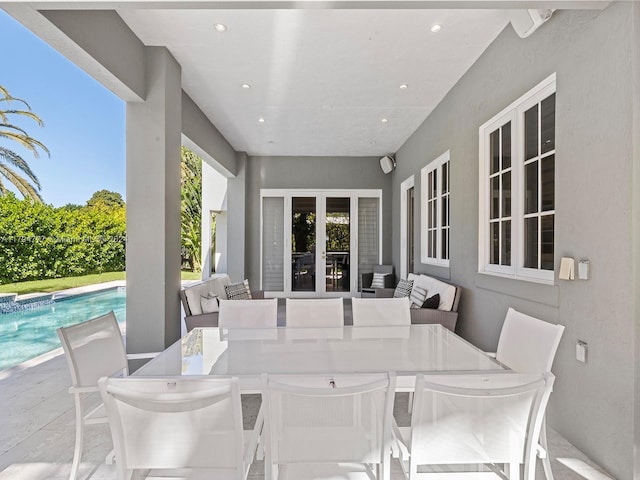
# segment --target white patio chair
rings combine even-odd
[[[354,326],[379,326],[402,325],[411,325],[410,306],[410,302],[408,298],[354,298],[352,300],[352,314]]]
[[[102,403],[90,411],[85,413],[84,401],[87,395],[98,392],[98,381],[101,377],[120,374],[124,376],[128,375],[128,360],[153,358],[158,353],[132,354],[126,354],[125,347],[120,329],[113,311],[91,320],[67,327],[58,328],[57,332],[66,357],[73,385],[69,389],[69,393],[74,395],[76,426],[74,457],[70,474],[70,479],[75,480],[79,469],[83,447],[85,425],[103,424],[108,422]],[[106,460],[109,464],[114,453],[110,453]]]
[[[264,436],[266,440],[265,463],[265,480],[289,479],[296,480],[322,478],[352,478],[349,473],[359,472],[367,478],[390,479],[391,421],[392,417],[395,385],[395,374],[387,374],[288,376],[262,376],[262,391],[265,414]]]
[[[535,449],[544,413],[554,380],[552,373],[538,374],[522,374],[502,372],[489,374],[435,375],[418,375],[416,379],[415,396],[412,419],[410,428],[395,428],[397,438],[401,438],[401,464],[406,478],[410,480],[430,478],[458,478],[463,479],[479,477],[519,479],[522,465],[525,480],[535,480]],[[418,466],[428,467],[429,471],[422,471],[418,474]]]
[[[277,298],[272,299],[234,300],[220,300],[219,317],[219,326],[221,339],[228,339],[231,331],[246,328],[277,328]],[[263,405],[261,405],[258,412],[254,430],[255,442],[262,445],[261,432],[264,421]],[[263,460],[263,448],[257,450],[257,460]]]
[[[246,300],[220,300],[219,315],[219,322],[218,324],[221,329],[226,328],[273,328],[277,327],[277,298],[272,299]]]
[[[116,463],[119,480],[130,480],[138,470],[148,470],[155,475],[166,475],[165,470],[189,469],[189,472],[179,472],[180,476],[186,474],[206,474],[208,478],[220,480],[246,480],[256,447],[255,443],[247,442],[243,435],[242,409],[237,378],[193,377],[154,378],[130,377],[121,379],[104,377],[98,382],[108,415],[116,454]]]
[[[565,326],[551,324],[509,308],[500,335],[496,352],[496,359],[518,373],[541,373],[550,372]],[[541,459],[547,480],[553,480],[553,476],[548,451],[546,427],[546,420],[544,417],[537,452]]]
[[[286,298],[286,323],[287,327],[342,327],[344,324],[343,298],[319,299],[294,299]]]

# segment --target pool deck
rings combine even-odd
[[[0,464],[0,480],[67,480],[73,455],[75,426],[73,400],[67,391],[71,381],[62,349],[58,349],[6,370],[0,371]],[[602,472],[600,468],[553,430],[549,429],[550,450],[553,470],[556,480],[603,480],[612,478]],[[115,465],[104,465],[105,457],[112,447],[108,425],[87,426],[85,438],[85,450],[78,479],[116,480]],[[408,425],[407,394],[398,394],[394,413],[399,425]],[[248,396],[243,402],[245,421],[251,422],[257,411],[257,396]],[[262,462],[254,462],[249,475],[249,480],[260,480],[264,479]],[[392,480],[403,480],[403,476],[398,463],[395,459],[392,463]],[[86,293],[104,288],[106,284],[100,284],[100,288],[82,287],[72,290],[76,293]],[[535,480],[544,480],[544,474],[539,460]],[[98,404],[98,395],[88,398],[88,404]],[[119,287],[124,282],[107,282]]]

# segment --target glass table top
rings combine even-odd
[[[135,373],[136,375],[155,376],[200,375],[226,375],[242,377],[259,377],[262,373],[273,374],[368,373],[393,371],[399,376],[413,376],[417,373],[462,373],[494,371],[504,369],[500,364],[477,348],[440,325],[412,325],[410,326],[302,328],[282,327],[267,329],[230,329],[204,328],[194,329]]]

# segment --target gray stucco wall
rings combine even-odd
[[[400,265],[400,183],[412,174],[416,175],[416,199],[420,199],[420,169],[447,149],[451,149],[451,269],[436,268],[418,264],[415,270],[449,278],[464,287],[458,333],[480,347],[494,351],[506,311],[509,306],[566,328],[554,365],[557,381],[548,412],[549,424],[620,480],[633,478],[635,353],[634,349],[633,240],[632,202],[633,120],[633,73],[634,5],[627,3],[613,4],[603,12],[565,11],[557,13],[529,39],[519,39],[509,25],[397,153],[398,168],[393,175],[393,264]],[[478,127],[555,71],[557,75],[556,151],[556,286],[548,286],[478,274]],[[558,281],[557,268],[561,256],[591,259],[590,281]],[[575,361],[575,343],[579,338],[590,345],[587,364]],[[420,240],[417,236],[415,258],[420,262]],[[419,213],[416,209],[416,232],[420,233]]]
[[[245,252],[246,273],[251,285],[260,285],[260,188],[278,189],[382,189],[382,207],[383,225],[391,225],[391,175],[384,175],[380,169],[378,157],[248,157],[246,165],[246,244]],[[383,228],[383,263],[391,263],[391,228]]]
[[[633,59],[634,93],[633,97],[634,117],[633,124],[634,148],[633,171],[633,192],[634,196],[632,216],[634,229],[633,234],[634,258],[633,263],[634,273],[632,294],[635,299],[633,314],[635,329],[635,358],[640,360],[640,4],[635,3],[633,13],[634,33],[633,48]],[[634,463],[634,472],[636,476],[640,475],[640,400],[640,368],[636,367],[635,372],[634,421],[635,435],[634,450],[635,454]]]

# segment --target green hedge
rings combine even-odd
[[[83,207],[66,207],[56,208],[50,205],[40,204],[27,200],[20,200],[10,194],[0,198],[0,283],[6,283],[37,279],[54,278],[112,271],[121,271],[125,269],[126,223],[125,207],[100,205]]]

